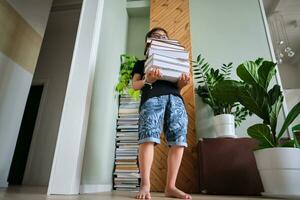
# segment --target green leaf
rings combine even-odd
[[[204,74],[208,73],[208,72],[210,69],[210,65],[207,63],[206,63],[202,66],[201,67],[201,68]]]
[[[278,97],[277,101],[271,106],[271,110],[269,115],[270,119],[270,124],[272,133],[275,134],[276,132],[277,121],[279,113],[281,109],[283,100],[283,96],[281,95],[282,96]]]
[[[258,74],[259,80],[260,85],[266,89],[266,91],[272,78],[275,74],[276,72],[276,68],[275,70],[276,63],[275,63],[271,61],[263,61],[261,65],[258,70]]]
[[[251,61],[248,61],[238,66],[237,70],[237,74],[245,83],[252,84],[258,84],[259,82],[258,71],[258,67],[255,62]]]
[[[201,59],[201,55],[200,53],[197,57],[197,62],[200,63]]]
[[[251,112],[256,114],[256,115],[264,120],[264,123],[269,123],[269,110],[268,99],[268,95],[264,89],[258,85],[255,85],[251,86],[244,86],[239,88],[239,102],[244,106]]]
[[[215,97],[217,101],[223,102],[228,104],[232,104],[238,101],[239,87],[243,86],[242,85],[240,82],[232,80],[223,80],[216,84],[212,91],[212,95]]]
[[[233,105],[237,108],[236,109],[232,114],[234,114],[235,118],[235,127],[240,126],[241,122],[245,120],[246,118],[246,116],[250,115],[250,114],[247,108],[244,107],[237,104]]]
[[[232,65],[233,63],[232,62],[226,65],[227,64],[224,64],[222,65],[221,70],[224,74],[223,74],[225,79],[229,79],[231,74],[231,71],[233,66]]]
[[[249,127],[247,130],[248,135],[253,138],[258,140],[261,148],[266,148],[273,147],[275,146],[272,140],[272,136],[270,130],[268,126],[264,124],[256,124],[254,125]]]
[[[300,112],[300,102],[298,102],[290,111],[287,116],[281,129],[278,135],[277,140],[279,140],[287,129],[290,124],[294,121],[299,114]]]
[[[134,56],[129,55],[125,54],[121,54],[123,55],[120,55],[120,61],[121,61],[119,81],[116,87],[115,88],[116,91],[122,94],[128,91],[131,96],[135,95],[134,91],[130,93],[128,90],[131,79],[131,73],[134,66],[137,60],[138,59]],[[137,92],[139,92],[138,90]]]
[[[259,66],[261,65],[264,60],[263,58],[259,58],[255,60],[256,65]]]
[[[275,84],[271,90],[270,89],[268,93],[269,99],[269,104],[272,105],[280,98],[281,95],[282,97],[282,93],[279,85],[276,84],[276,86]]]

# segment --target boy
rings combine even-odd
[[[182,74],[177,83],[172,83],[167,81],[159,80],[162,75],[159,69],[153,68],[144,75],[144,66],[145,60],[141,60],[136,63],[132,72],[132,85],[134,90],[141,90],[141,98],[139,124],[139,163],[141,178],[141,187],[136,199],[150,199],[150,175],[154,152],[154,145],[160,143],[160,134],[163,128],[167,142],[170,147],[167,161],[168,165],[167,180],[165,190],[165,195],[168,197],[173,197],[183,199],[191,199],[191,196],[176,188],[175,184],[184,149],[187,145],[186,141],[187,127],[188,120],[182,97],[180,94],[180,90],[189,83],[190,77],[186,74]],[[168,39],[168,33],[162,28],[157,27],[148,32],[145,39],[149,38]]]

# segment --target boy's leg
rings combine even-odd
[[[147,142],[139,145],[139,166],[141,179],[141,183],[140,190],[136,197],[138,199],[149,199],[151,198],[150,193],[150,176],[151,168],[153,160],[154,150],[154,143],[152,142]]]
[[[168,165],[167,170],[168,168],[167,176],[167,180],[165,192],[165,195],[169,197],[173,197],[183,199],[191,199],[191,196],[176,188],[176,181],[178,173],[178,172],[181,162],[184,149],[184,147],[180,146],[173,146],[169,149],[168,158]]]
[[[182,100],[179,96],[170,95],[165,114],[165,119],[164,128],[168,144],[170,147],[168,155],[168,164],[167,181],[165,191],[166,196],[178,198],[183,199],[191,199],[191,196],[176,188],[176,181],[178,172],[181,162],[183,154],[184,149],[187,145],[186,139],[188,119],[187,118],[187,114]]]
[[[175,188],[177,175],[181,162],[184,149],[184,147],[178,146],[172,146],[169,150],[168,154],[168,158],[167,163],[168,164],[167,169],[167,175],[166,188]]]
[[[141,106],[139,118],[139,165],[141,177],[141,186],[140,191],[136,197],[139,199],[147,199],[151,198],[150,195],[150,175],[153,158],[154,150],[154,144],[160,144],[160,134],[162,130],[162,127],[165,110],[166,102],[167,97],[161,96],[159,97],[153,97],[149,99]]]

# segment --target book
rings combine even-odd
[[[188,60],[189,58],[189,53],[185,51],[176,51],[168,49],[163,49],[157,48],[153,46],[154,47],[149,48],[146,53],[147,57],[149,57],[154,54],[176,58]]]
[[[151,38],[147,38],[147,43],[151,43],[151,41],[155,40],[156,41],[160,41],[164,42],[169,43],[179,44],[179,41],[178,40],[170,39],[165,39]]]
[[[126,124],[137,124],[138,122],[138,120],[118,120],[117,123],[117,125]]]
[[[145,66],[145,70],[144,68],[145,73],[147,72],[153,68],[157,68],[161,70],[170,70],[178,72],[180,72],[180,74],[185,73],[189,73],[190,69],[187,67],[179,66],[181,65],[172,64],[158,60],[152,59],[154,60],[149,61]]]
[[[132,164],[136,164],[137,162],[132,161],[134,162],[117,162],[116,160],[115,164],[117,165],[121,165]]]
[[[136,185],[126,184],[121,184],[119,185],[115,185],[115,187],[121,188],[125,187],[126,188],[136,188]]]
[[[166,42],[162,40],[160,41],[156,40],[152,40],[150,44],[150,46],[154,45],[163,47],[167,47],[171,49],[185,50],[184,49],[184,47],[179,44],[171,43]]]
[[[138,113],[138,108],[120,108],[119,111],[119,115],[120,113],[125,114],[133,114]]]
[[[156,45],[151,45],[151,47],[150,45],[148,49],[151,48],[153,48],[161,50],[165,50],[174,51],[180,52],[184,51],[180,49],[175,49],[162,46]],[[148,50],[146,51],[145,52],[145,56],[146,54]]]
[[[116,156],[116,159],[123,160],[133,159],[137,159],[137,156]]]
[[[138,128],[138,125],[128,124],[124,125],[118,125],[117,128],[119,129],[123,129],[128,128],[129,129],[134,128]]]
[[[185,59],[183,59],[173,58],[169,56],[165,56],[157,54],[153,54],[149,57],[148,57],[145,63],[146,66],[149,62],[150,62],[154,60],[155,61],[161,61],[167,63],[176,65],[184,67],[189,68],[189,60]]]
[[[114,172],[114,175],[116,175],[116,177],[121,178],[131,178],[129,177],[136,178],[140,178],[140,174],[135,172],[123,173],[125,172]]]
[[[117,119],[117,121],[128,120],[132,121],[133,120],[139,120],[139,118],[137,117],[133,118],[129,117],[128,118],[125,117]]]
[[[124,117],[125,118],[129,118],[130,117],[135,118],[139,116],[139,114],[135,113],[119,113],[120,118]]]

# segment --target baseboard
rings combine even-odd
[[[104,192],[108,192],[112,190],[112,185],[110,184],[101,184],[97,185],[91,184],[85,184],[80,186],[80,194],[93,193]]]
[[[0,188],[7,188],[8,186],[8,182],[6,181],[0,180]]]

